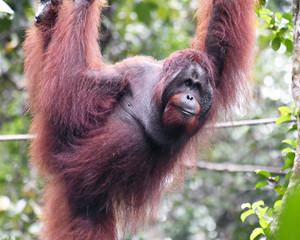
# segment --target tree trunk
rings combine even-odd
[[[299,205],[300,201],[300,11],[299,6],[300,0],[293,0],[293,11],[294,33],[293,67],[292,78],[292,91],[294,99],[296,106],[297,114],[298,136],[297,134],[298,142],[295,160],[293,169],[288,188],[284,197],[283,197],[280,211],[272,225],[272,235],[271,239],[277,240],[281,240],[285,239],[294,240],[300,239],[300,227],[299,229],[300,213]]]
[[[290,186],[288,187],[292,186],[299,181],[300,173],[300,117],[299,119],[300,113],[300,11],[299,6],[300,0],[293,0],[293,11],[294,33],[294,43],[293,58],[292,89],[294,100],[296,104],[297,114],[298,136],[298,143],[294,165],[292,172],[292,176],[290,182]]]

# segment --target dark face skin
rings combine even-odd
[[[130,122],[137,122],[151,139],[159,145],[167,145],[172,144],[184,137],[189,137],[196,133],[200,127],[200,121],[207,113],[211,107],[213,99],[213,89],[206,71],[197,63],[193,63],[183,67],[167,79],[161,79],[160,73],[162,69],[160,65],[156,64],[145,63],[134,70],[130,70],[131,73],[136,71],[138,78],[132,77],[130,83],[130,87],[127,93],[125,93],[121,100],[121,107],[126,113],[119,115],[127,116]]]
[[[164,107],[171,104],[180,112],[185,116],[189,118],[197,117],[198,118],[205,116],[211,107],[213,99],[213,90],[207,73],[197,62],[182,68],[179,72],[175,73],[171,78],[167,80],[162,96],[162,103]],[[173,101],[174,97],[176,99]]]
[[[54,23],[55,18],[56,18],[59,6],[62,2],[62,0],[54,0],[50,1],[46,0],[41,0],[39,4],[37,12],[36,11],[35,22],[37,24],[44,25],[48,26]]]

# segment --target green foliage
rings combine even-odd
[[[29,121],[29,117],[24,117],[26,111],[26,94],[24,90],[23,67],[21,46],[25,35],[24,31],[28,24],[28,16],[33,14],[33,6],[31,0],[4,0],[0,0],[0,134],[19,134],[28,132]],[[40,208],[38,202],[40,196],[39,192],[40,184],[34,171],[29,171],[28,165],[27,148],[27,142],[0,142],[0,239],[11,239],[30,240],[35,239],[34,235],[40,230],[40,224],[36,222],[36,217],[40,212]]]
[[[285,157],[285,164],[281,171],[288,170],[284,174],[284,178],[277,176],[273,176],[270,172],[262,170],[258,170],[254,171],[265,180],[258,182],[255,187],[256,189],[265,187],[267,186],[273,189],[278,195],[273,206],[274,207],[268,207],[262,200],[255,202],[252,204],[246,203],[241,206],[244,211],[240,217],[243,223],[250,215],[256,215],[258,220],[259,227],[256,227],[252,232],[250,236],[250,240],[253,240],[262,235],[269,237],[271,236],[271,225],[279,211],[281,204],[281,200],[286,191],[288,183],[290,178],[291,172],[294,162],[297,143],[297,139],[288,139],[281,141],[290,147],[282,149],[282,153]],[[281,114],[277,121],[277,125],[287,121],[291,121],[296,118],[296,108],[294,103],[291,108],[285,106],[278,109]],[[297,130],[297,126],[293,125],[288,130],[288,132],[295,131]],[[283,117],[289,117],[289,119],[284,122]]]
[[[240,219],[244,222],[248,218],[253,230],[250,235],[250,239],[264,239],[270,237],[271,228],[270,227],[280,208],[282,198],[286,191],[294,161],[297,143],[297,139],[287,139],[277,146],[282,148],[282,153],[285,157],[285,162],[282,171],[285,171],[283,176],[274,176],[270,172],[261,170],[256,170],[258,181],[255,186],[255,189],[260,192],[267,192],[267,189],[272,189],[277,194],[270,203],[266,204],[262,201],[256,201],[251,204],[250,203],[242,205],[243,212]],[[291,13],[275,12],[265,6],[266,7],[256,10],[259,17],[263,22],[261,29],[263,33],[259,38],[262,49],[271,47],[273,51],[277,52],[281,51],[288,55],[291,55],[293,48],[293,23]],[[276,122],[277,127],[280,124],[294,121],[296,117],[296,113],[295,104],[290,108],[285,106],[278,108],[280,115]],[[297,130],[297,125],[293,124],[286,132],[290,134]],[[257,221],[253,222],[253,216],[256,216]],[[266,3],[262,2],[262,6]]]
[[[174,0],[170,1],[150,0],[143,1],[131,0],[127,0],[119,1],[115,0],[110,2],[116,9],[112,18],[104,18],[104,24],[111,29],[113,29],[113,33],[107,45],[103,50],[104,59],[114,62],[119,61],[127,57],[142,54],[152,56],[158,59],[164,59],[171,53],[179,49],[188,48],[195,29],[196,21],[192,19],[195,13],[195,9],[191,8],[191,0],[186,0],[180,1]]]
[[[250,240],[251,240],[255,239],[258,235],[263,234],[261,235],[268,236],[270,233],[270,227],[272,220],[271,216],[274,214],[274,209],[268,207],[264,207],[265,203],[261,200],[257,202],[255,202],[251,205],[252,204],[248,203],[242,205],[242,209],[245,210],[241,215],[240,219],[241,217],[242,222],[245,222],[246,218],[247,218],[252,215],[256,215],[258,217],[259,221],[259,225],[260,227],[255,228],[252,232],[250,236]]]
[[[290,54],[292,53],[293,49],[293,24],[292,17],[291,13],[285,13],[283,14],[279,12],[274,13],[270,9],[266,8],[262,8],[257,11],[260,18],[260,19],[264,21],[266,23],[262,26],[262,30],[266,29],[270,30],[272,34],[271,37],[271,46],[274,51],[278,51],[283,44],[286,48],[286,52]]]

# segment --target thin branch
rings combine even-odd
[[[269,118],[268,119],[264,119],[244,120],[240,121],[224,122],[218,123],[216,124],[216,128],[229,128],[245,126],[252,126],[268,124],[275,124],[277,119],[278,118]],[[19,141],[30,140],[34,138],[34,135],[30,134],[20,134],[18,135],[0,135],[0,142],[7,141]],[[295,121],[297,120],[292,120]]]
[[[253,173],[254,171],[259,169],[267,171],[271,173],[281,175],[286,174],[286,172],[282,172],[280,167],[265,166],[255,165],[242,165],[226,163],[215,163],[211,162],[199,161],[197,164],[197,169],[200,170],[208,170],[213,171],[228,172],[232,173],[243,172],[251,172]]]
[[[236,121],[228,122],[224,122],[218,123],[216,124],[216,128],[227,128],[236,127],[247,126],[251,126],[267,124],[272,124],[276,123],[277,118],[269,118],[267,119],[262,119],[246,120]]]
[[[243,165],[224,163],[214,163],[210,162],[200,161],[197,165],[198,170],[202,170],[215,171],[236,173],[239,172],[253,172],[258,169],[269,171],[270,173],[277,174],[281,175],[286,173],[281,171],[281,168],[277,167],[264,166],[254,165]],[[229,122],[219,123],[217,124],[217,128],[227,128],[232,127],[249,126],[265,124],[274,124],[276,121],[275,117],[274,119],[267,119],[249,120]],[[16,135],[0,135],[0,142],[9,141],[24,141],[34,139],[35,135],[33,134],[20,134]]]
[[[35,135],[31,134],[20,134],[16,135],[0,135],[0,142],[9,141],[24,141],[34,139]]]

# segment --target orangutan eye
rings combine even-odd
[[[184,81],[185,86],[190,87],[192,86],[192,80],[190,79],[188,79]]]
[[[196,83],[193,87],[193,90],[200,91],[201,89],[201,85],[197,83],[197,85]]]

